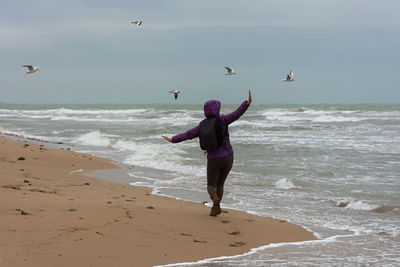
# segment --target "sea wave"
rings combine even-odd
[[[67,121],[86,122],[99,122],[118,123],[124,123],[139,122],[143,120],[139,118],[126,117],[128,118],[108,118],[102,117],[104,118],[88,117],[77,117],[59,116],[55,116],[48,119],[55,121]]]
[[[37,141],[47,142],[58,143],[62,142],[62,138],[56,137],[47,136],[29,133],[25,132],[27,131],[17,129],[15,130],[11,130],[3,128],[0,128],[0,133],[3,134],[21,138],[24,138],[32,140]]]
[[[139,141],[127,140],[119,140],[111,147],[120,151],[128,152],[123,162],[130,165],[134,165],[162,170],[165,170],[188,175],[193,176],[204,176],[204,168],[191,164],[185,164],[186,161],[190,161],[190,159],[186,157],[188,153],[179,146],[174,146],[169,143],[163,144],[151,143],[147,143]]]
[[[285,178],[283,178],[275,182],[275,187],[279,189],[283,189],[288,190],[295,188],[300,188],[300,187],[295,185],[292,181]]]
[[[110,146],[111,142],[110,135],[107,135],[97,130],[98,131],[93,131],[82,135],[75,139],[75,143],[78,143],[83,145],[94,146],[101,146],[106,147]]]
[[[305,108],[300,108],[302,109],[295,109],[297,110],[289,109],[269,109],[263,110],[258,112],[260,115],[268,117],[269,116],[273,117],[278,116],[287,116],[300,115],[298,116],[310,115],[314,116],[315,115],[333,115],[354,114],[362,112],[358,110],[317,110]]]
[[[360,121],[367,120],[367,118],[351,117],[351,116],[346,117],[342,116],[336,116],[322,115],[324,116],[319,116],[311,120],[314,122],[356,122]]]
[[[381,206],[376,204],[368,203],[361,200],[341,200],[336,202],[336,206],[338,207],[342,207],[348,209],[358,210],[367,211],[373,211],[378,209],[382,207]]]
[[[56,109],[46,109],[28,110],[6,109],[0,109],[0,113],[5,114],[73,114],[77,115],[96,114],[136,114],[154,111],[154,109],[75,109],[61,108]]]

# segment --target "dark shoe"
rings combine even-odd
[[[212,206],[210,212],[210,216],[212,216],[216,217],[218,214],[216,208],[215,210],[215,206]]]
[[[222,213],[221,212],[221,211],[219,203],[220,201],[217,194],[216,193],[211,193],[210,195],[210,199],[213,201],[213,205],[210,212],[210,216],[216,216]]]

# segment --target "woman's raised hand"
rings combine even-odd
[[[162,135],[162,137],[166,140],[170,142],[172,142],[172,139],[166,136]]]
[[[252,102],[252,97],[250,89],[249,91],[249,95],[248,99],[247,104],[251,104]]]

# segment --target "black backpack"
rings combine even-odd
[[[200,146],[202,150],[211,151],[213,151],[217,149],[222,145],[224,132],[223,133],[220,121],[220,119],[213,117],[209,117],[200,122],[199,134]]]

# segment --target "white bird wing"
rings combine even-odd
[[[23,67],[26,67],[30,70],[28,71],[33,71],[34,69],[32,65],[23,65]]]
[[[291,69],[290,74],[291,79],[293,79],[294,75],[294,73]]]

